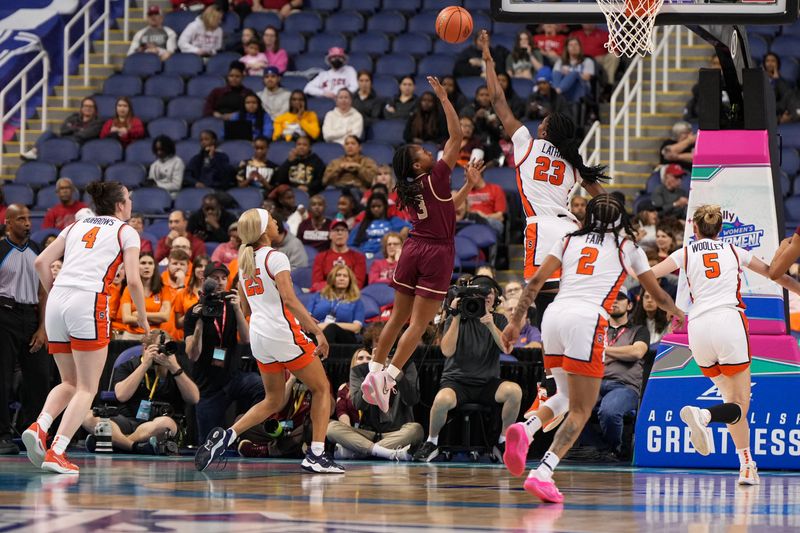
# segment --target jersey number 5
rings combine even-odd
[[[586,247],[581,250],[581,255],[576,272],[581,275],[592,275],[594,271],[594,264],[598,257],[598,249],[591,247]]]
[[[247,296],[252,296],[259,295],[264,293],[264,288],[263,283],[260,277],[260,269],[257,268],[254,273],[254,277],[246,280],[245,287],[245,291]]]
[[[721,272],[720,267],[718,261],[718,253],[708,253],[703,255],[703,263],[706,268],[705,273],[707,278],[710,279],[718,278]]]
[[[545,156],[540,156],[535,159],[536,165],[533,174],[534,181],[539,181],[548,182],[559,187],[564,181],[565,165],[562,161],[556,160],[555,161]]]
[[[81,241],[85,243],[85,248],[92,249],[94,246],[100,227],[93,227],[82,237]]]

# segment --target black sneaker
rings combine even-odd
[[[8,439],[0,440],[0,455],[16,455],[20,453],[20,449],[12,440]]]
[[[430,462],[438,456],[439,452],[438,446],[429,441],[425,441],[422,445],[414,454],[412,458],[413,462]]]
[[[309,447],[301,464],[302,469],[312,473],[345,474],[345,468],[335,463],[328,453],[324,452],[320,455],[315,455]]]
[[[210,432],[204,444],[197,450],[195,458],[195,466],[198,471],[203,471],[213,462],[221,458],[233,440],[231,432],[218,426]]]

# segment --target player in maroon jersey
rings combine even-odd
[[[384,412],[388,412],[390,394],[397,377],[417,346],[426,328],[440,307],[450,285],[455,255],[455,206],[463,200],[480,177],[482,165],[467,167],[465,185],[455,195],[451,194],[450,174],[458,159],[462,136],[458,116],[447,96],[446,92],[435,77],[427,77],[428,81],[439,99],[446,115],[449,137],[444,147],[442,158],[437,162],[432,154],[417,144],[403,145],[395,151],[393,162],[400,207],[409,211],[413,228],[405,243],[391,283],[396,290],[392,316],[382,331],[370,364],[370,372],[362,384],[362,391],[367,402],[377,406]],[[410,325],[400,338],[391,365],[384,369],[388,355],[401,330],[410,319]]]

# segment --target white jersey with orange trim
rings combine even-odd
[[[112,282],[123,259],[123,251],[129,248],[141,248],[140,236],[130,225],[112,216],[93,216],[85,218],[66,227],[57,237],[65,240],[65,248],[63,266],[54,282],[54,287],[69,287],[97,293],[105,293]]]
[[[586,235],[565,237],[553,246],[550,254],[562,262],[560,288],[553,304],[568,302],[577,306],[591,306],[606,319],[621,287],[629,271],[638,276],[650,269],[645,253],[630,240],[620,237],[618,246],[613,233],[606,233],[601,242],[601,235],[593,232]]]
[[[744,310],[746,306],[741,298],[741,269],[749,265],[752,258],[751,253],[730,243],[712,239],[699,239],[670,254],[670,258],[685,272],[692,303],[689,313],[692,319],[716,308],[729,307]]]
[[[568,207],[569,193],[576,183],[576,177],[574,167],[564,159],[556,147],[545,139],[534,139],[527,127],[521,126],[512,136],[517,174],[517,184],[526,217],[543,216],[567,216],[575,220]]]
[[[281,272],[291,270],[289,259],[285,254],[269,246],[265,246],[255,250],[255,264],[256,268],[253,278],[242,278],[246,298],[251,310],[250,330],[267,339],[274,348],[274,355],[300,355],[303,351],[301,345],[310,341],[302,331],[299,322],[283,302],[274,278]]]

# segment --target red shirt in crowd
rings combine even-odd
[[[566,41],[566,36],[561,34],[552,35],[536,34],[532,37],[536,48],[540,49],[545,54],[554,53],[560,56],[563,52]]]
[[[142,121],[137,117],[131,117],[127,131],[124,135],[112,134],[111,129],[114,125],[114,119],[109,119],[104,125],[100,134],[100,138],[105,138],[110,136],[117,139],[123,147],[127,147],[131,143],[136,140],[141,139],[145,137],[145,130]]]
[[[568,37],[575,38],[581,43],[584,55],[594,58],[608,54],[608,50],[604,46],[608,41],[609,35],[607,31],[598,28],[594,28],[591,32],[587,32],[582,29],[573,31]]]
[[[63,229],[67,226],[75,221],[75,214],[81,209],[88,206],[82,202],[76,201],[67,207],[60,203],[47,210],[41,227],[44,229],[47,228]]]
[[[365,256],[356,250],[350,249],[346,252],[340,253],[330,249],[319,253],[315,258],[312,271],[312,286],[311,290],[315,292],[320,290],[325,287],[327,276],[335,265],[344,264],[348,266],[354,273],[360,288],[364,287],[366,280],[366,261]]]
[[[486,182],[483,188],[478,189],[474,189],[468,194],[467,201],[468,210],[486,215],[491,215],[500,212],[505,212],[507,207],[505,194],[501,187],[495,184]]]

